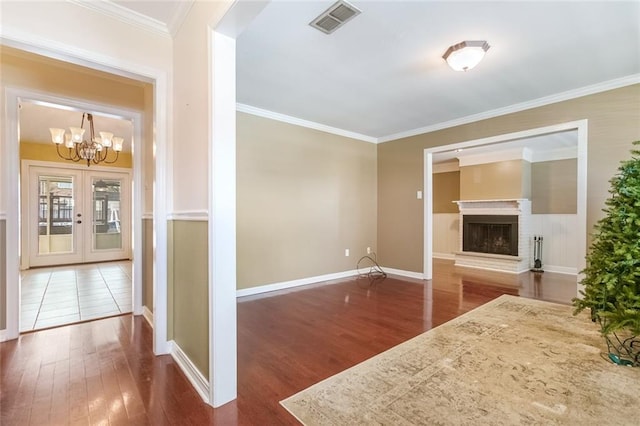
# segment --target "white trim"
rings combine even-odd
[[[432,242],[433,231],[433,154],[425,149],[423,154],[424,176],[423,207],[424,234],[423,237],[423,278],[430,281],[433,277],[433,240]]]
[[[154,214],[152,213],[143,213],[142,216],[142,220],[153,220],[154,218]]]
[[[209,219],[208,210],[193,210],[191,211],[175,211],[167,214],[167,220],[180,221],[206,221]]]
[[[386,273],[400,276],[404,277],[417,279],[420,280],[425,280],[424,274],[420,272],[416,272],[396,269],[392,268],[384,267],[382,267],[383,271],[387,272]]]
[[[71,3],[80,6],[130,25],[134,26],[138,28],[166,36],[171,35],[169,28],[165,23],[146,15],[140,13],[110,1],[66,0]]]
[[[378,143],[383,143],[409,137],[479,121],[500,116],[569,100],[615,89],[635,84],[640,83],[640,74],[635,74],[621,78],[611,80],[580,88],[529,101],[468,116],[415,129],[394,134],[378,138]]]
[[[453,253],[444,253],[434,252],[432,256],[433,258],[451,260],[455,260],[455,254]]]
[[[142,307],[142,315],[147,322],[153,329],[154,326],[153,313],[146,305]]]
[[[238,103],[236,105],[237,111],[274,120],[291,124],[320,131],[363,141],[373,143],[378,143],[378,139],[373,137],[350,131],[333,127],[315,122],[310,121],[291,116],[270,111],[244,104]]]
[[[542,269],[547,272],[562,274],[572,275],[577,276],[578,272],[577,268],[561,266],[549,265],[543,264]]]
[[[5,309],[6,320],[5,339],[8,340],[18,338],[19,334],[20,311],[19,246],[20,237],[19,232],[19,204],[20,200],[19,189],[20,185],[19,180],[20,167],[19,152],[19,114],[18,109],[20,92],[16,89],[8,87],[5,90],[5,136],[4,166],[5,174],[3,180],[4,188],[0,188],[0,193],[5,193],[6,221],[6,255],[5,266],[6,286]]]
[[[193,363],[190,359],[175,341],[171,340],[168,344],[170,348],[170,354],[173,359],[178,365],[196,391],[200,396],[204,402],[209,403],[209,384],[204,376]]]
[[[209,211],[208,236],[209,334],[209,373],[210,387],[209,401],[213,407],[218,407],[237,398],[237,363],[236,254],[236,110],[236,42],[235,38],[210,29],[208,34],[209,62],[209,118],[208,164],[208,178],[209,188],[208,207]]]
[[[311,277],[276,283],[258,286],[242,289],[236,291],[236,297],[242,297],[265,293],[313,284],[316,284],[321,282],[346,278],[357,276],[359,271],[355,270],[351,270],[342,272],[334,273]]]
[[[57,168],[64,169],[71,169],[85,171],[90,169],[84,164],[50,161],[45,161],[25,159],[26,160],[21,160],[21,167],[28,167],[32,166],[39,167]],[[133,168],[106,166],[99,165],[101,166],[93,166],[92,170],[97,170],[104,172],[129,173],[133,177]],[[44,147],[49,146],[43,144]],[[21,97],[19,98],[23,99],[25,98]]]
[[[577,193],[577,207],[576,224],[578,232],[576,244],[577,270],[582,271],[586,267],[587,241],[587,154],[588,132],[588,120],[584,119],[559,124],[500,135],[474,140],[424,149],[423,177],[425,186],[424,207],[424,232],[423,236],[424,254],[423,262],[425,274],[425,279],[432,279],[433,240],[432,227],[433,214],[432,207],[432,165],[433,154],[453,149],[492,144],[518,139],[571,130],[576,130],[578,134],[577,177],[578,184]],[[578,284],[583,278],[578,274],[577,278]],[[582,287],[578,285],[578,296]]]
[[[6,220],[7,217],[6,212],[0,212],[0,220]]]
[[[174,13],[167,25],[168,30],[172,36],[176,35],[183,23],[192,7],[194,3],[194,0],[180,0]]]
[[[4,342],[8,340],[9,340],[7,336],[6,329],[2,329],[1,331],[0,329],[0,342]]]

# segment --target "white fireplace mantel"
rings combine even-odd
[[[491,200],[465,200],[453,201],[458,204],[460,215],[459,228],[459,252],[456,253],[455,264],[461,266],[514,273],[518,273],[528,270],[530,261],[529,232],[531,209],[531,201],[527,199],[495,199]],[[487,255],[486,253],[463,252],[463,219],[464,215],[518,215],[518,256]]]
[[[526,199],[495,199],[491,200],[464,200],[452,201],[457,204],[461,213],[482,214],[511,214],[514,212],[526,212],[530,207],[530,200]]]

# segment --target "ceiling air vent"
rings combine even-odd
[[[354,17],[358,15],[361,11],[352,5],[343,0],[340,0],[334,4],[312,21],[309,25],[327,34],[330,34]]]

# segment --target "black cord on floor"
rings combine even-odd
[[[370,255],[366,255],[360,258],[357,263],[358,279],[368,278],[370,285],[379,280],[386,278],[387,274],[383,270],[377,262],[376,255],[375,253],[371,253]]]

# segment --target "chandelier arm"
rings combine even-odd
[[[107,156],[105,155],[104,163],[106,164],[110,164],[114,163],[118,160],[119,152],[117,151],[115,151],[116,155],[114,159],[110,161],[107,160]]]
[[[77,162],[81,159],[80,158],[77,154],[77,150],[74,154],[74,152],[72,148],[68,148],[68,152],[66,155],[60,152],[59,146],[61,145],[57,144],[56,145],[57,153],[59,157],[65,160],[74,161],[72,162]]]

